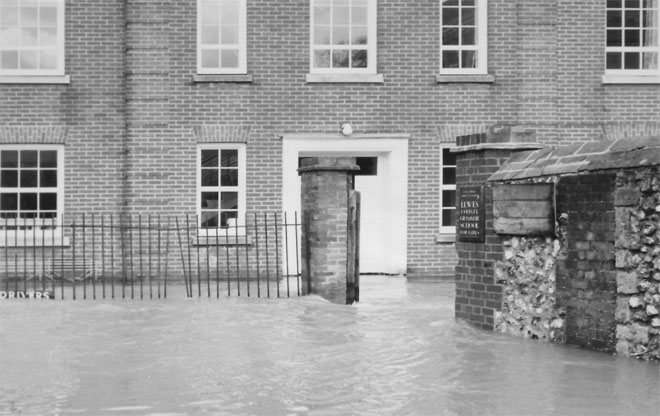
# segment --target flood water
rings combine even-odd
[[[660,365],[478,330],[454,320],[452,283],[407,282],[403,277],[363,276],[360,303],[352,306],[334,305],[316,296],[286,299],[228,298],[173,298],[153,300],[55,300],[15,299],[0,301],[0,414],[7,415],[508,415],[660,415]]]

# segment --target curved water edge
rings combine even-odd
[[[227,297],[144,301],[116,300],[31,302],[23,300],[0,302],[0,414],[83,415],[371,415],[618,415],[656,415],[660,409],[660,367],[656,364],[477,330],[453,319],[453,283],[408,282],[402,277],[367,276],[362,278],[361,302],[352,306],[335,305],[315,296],[284,299],[267,299]]]

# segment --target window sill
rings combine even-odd
[[[456,235],[454,234],[437,234],[435,238],[435,242],[438,243],[455,243],[456,239]]]
[[[435,76],[436,80],[436,83],[495,83],[495,76],[490,74],[481,74],[459,75],[441,75],[439,74]]]
[[[37,248],[68,247],[70,246],[70,242],[69,237],[63,237],[56,235],[51,237],[47,235],[42,238],[41,236],[33,238],[29,236],[16,238],[12,237],[5,238],[4,236],[0,236],[0,247],[13,248]]]
[[[610,75],[606,74],[602,76],[601,83],[604,84],[660,84],[660,75]]]
[[[306,83],[367,83],[380,84],[384,83],[384,76],[381,74],[306,74]]]
[[[233,236],[207,236],[201,235],[198,237],[193,239],[192,244],[195,246],[245,246],[252,245],[252,238],[243,235]]]
[[[8,76],[4,75],[0,77],[0,84],[70,84],[70,75],[52,76]]]
[[[253,83],[253,74],[193,74],[192,79],[193,83]]]

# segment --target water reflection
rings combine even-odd
[[[16,301],[0,302],[0,414],[87,415],[390,415],[636,415],[658,415],[660,377],[658,365],[476,330],[453,320],[453,285],[449,283],[407,283],[404,278],[364,277],[361,290],[362,302],[353,306],[334,305],[316,297],[273,300],[247,298],[38,302]]]

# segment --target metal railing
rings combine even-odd
[[[58,219],[0,219],[0,295],[4,297],[48,296],[60,299],[139,298],[163,298],[182,295],[189,297],[252,296],[257,297],[287,297],[300,295],[300,272],[299,249],[300,223],[297,213],[266,212],[251,213],[223,228],[200,228],[197,216],[123,215],[66,215]]]

